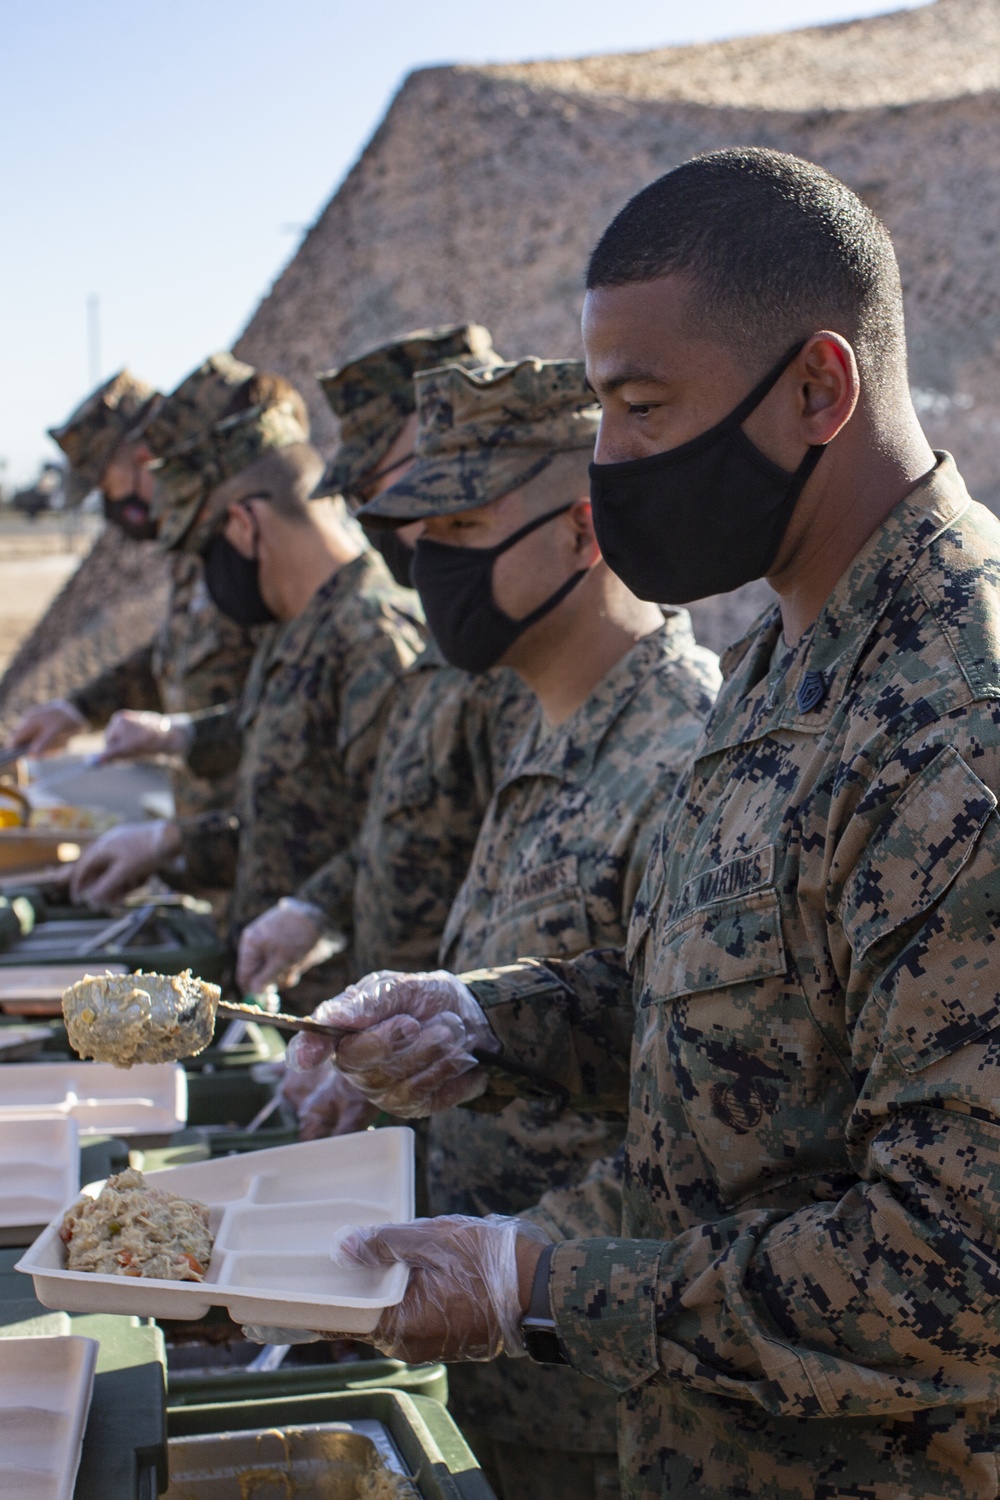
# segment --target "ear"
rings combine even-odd
[[[254,515],[248,506],[240,502],[233,502],[226,507],[226,518],[223,528],[224,535],[242,556],[248,559],[253,558],[257,545],[257,528]]]
[[[576,558],[581,567],[591,567],[601,556],[594,530],[590,497],[577,497],[567,515],[574,532],[574,547]]]
[[[854,351],[849,342],[837,333],[823,331],[811,336],[795,361],[794,370],[798,385],[798,398],[803,436],[808,443],[815,445],[826,444],[838,434],[853,414],[860,396],[860,379]]]

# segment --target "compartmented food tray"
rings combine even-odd
[[[79,1186],[80,1150],[76,1120],[67,1115],[9,1116],[0,1114],[0,1229],[45,1224],[75,1197]]]
[[[414,1213],[413,1132],[406,1127],[391,1127],[148,1173],[147,1182],[209,1205],[215,1245],[205,1282],[183,1282],[69,1271],[59,1231],[62,1216],[54,1220],[18,1262],[17,1269],[33,1276],[36,1297],[48,1308],[82,1312],[106,1312],[185,1320],[202,1319],[214,1305],[226,1307],[235,1322],[363,1335],[375,1328],[382,1310],[401,1301],[408,1278],[407,1267],[342,1269],[334,1264],[330,1251],[335,1232],[348,1225],[409,1221]]]
[[[76,1336],[0,1339],[0,1495],[26,1500],[71,1500],[80,1458],[84,1430],[92,1396],[98,1345],[95,1340]]]
[[[79,1061],[64,1062],[14,1063],[4,1066],[0,1094],[0,1119],[10,1115],[61,1114],[74,1118],[82,1135],[98,1133],[121,1136],[171,1134],[187,1121],[187,1081],[183,1068],[176,1063],[144,1064],[121,1070],[110,1064]]]

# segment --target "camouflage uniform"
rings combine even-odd
[[[200,558],[176,554],[171,557],[171,584],[166,616],[153,642],[104,672],[69,698],[92,726],[104,728],[114,713],[125,708],[175,714],[202,710],[239,698],[260,632],[240,627],[221,613],[207,595]],[[137,393],[120,395],[114,410],[122,419],[116,445],[126,434],[139,437],[158,459],[196,438],[204,428],[219,419],[236,389],[253,375],[253,368],[224,352],[210,357],[165,398],[137,403]],[[173,766],[170,773],[175,810],[180,818],[229,804],[235,791],[231,774],[213,780],[196,777],[185,766]],[[114,449],[108,450],[109,417],[102,402],[97,427],[104,441],[88,443],[88,474],[97,485]],[[79,414],[66,425],[81,427]],[[82,442],[70,439],[70,447],[76,452]]]
[[[381,742],[371,792],[360,834],[350,854],[343,854],[312,876],[296,894],[321,909],[330,927],[352,933],[355,977],[382,967],[415,971],[434,965],[447,916],[469,864],[476,837],[494,785],[535,703],[516,674],[500,668],[479,678],[446,665],[432,642],[408,669],[393,700]]]
[[[477,962],[502,965],[528,952],[570,957],[596,944],[621,943],[660,812],[691,750],[719,683],[716,659],[694,643],[687,614],[679,611],[626,653],[568,720],[548,734],[538,707],[496,788],[441,942],[440,961],[453,969]],[[527,360],[473,373],[452,366],[418,375],[417,461],[399,483],[365,507],[361,517],[398,523],[421,516],[454,513],[499,499],[544,471],[557,454],[591,452],[599,417],[580,362]],[[620,1223],[620,1201],[612,1158],[624,1135],[624,1107],[615,1118],[516,1101],[497,1116],[456,1110],[431,1118],[429,1129],[428,1186],[431,1213],[522,1213],[553,1189],[536,1216],[556,1239],[592,1232]],[[568,1370],[542,1370],[523,1361],[456,1368],[451,1384],[456,1414],[506,1495],[554,1497],[617,1492],[613,1398]],[[586,1190],[576,1199],[565,1189],[589,1176]]]
[[[675,796],[633,912],[627,950],[588,953],[574,963],[518,964],[471,980],[510,1053],[561,1078],[581,1105],[622,1103],[622,1063],[631,1048],[631,1108],[624,1187],[624,1238],[573,1241],[556,1249],[549,1286],[558,1330],[571,1364],[619,1391],[622,1471],[629,1496],[979,1500],[997,1497],[1000,1442],[1000,1176],[998,911],[1000,906],[1000,523],[969,497],[947,454],[862,547],[801,643],[786,651],[773,611],[724,659],[725,686],[704,731],[687,785]]]
[[[394,584],[380,558],[368,549],[319,588],[300,615],[279,628],[258,652],[235,721],[242,747],[232,813],[184,821],[180,829],[188,873],[200,882],[233,885],[231,922],[234,934],[352,842],[362,822],[382,731],[399,679],[424,644],[410,594]],[[195,718],[196,738],[188,760],[195,773],[231,762],[232,712],[223,710]],[[354,976],[349,952],[336,962],[310,971],[294,993],[296,1004],[312,1006]]]
[[[589,948],[623,943],[629,914],[663,810],[718,689],[716,658],[695,644],[686,612],[681,610],[636,645],[605,677],[576,714],[546,737],[539,710],[498,787],[479,836],[471,867],[451,913],[441,949],[442,964],[453,969],[510,963],[525,953],[571,957]],[[623,1113],[613,1120],[584,1110],[553,1111],[540,1102],[513,1101],[498,1116],[455,1109],[431,1118],[429,1150],[429,1196],[431,1213],[519,1213],[556,1188],[534,1216],[557,1239],[618,1230],[621,1200],[605,1166],[591,1172],[586,1192],[578,1198],[564,1189],[584,1178],[600,1158],[612,1158],[624,1135]],[[520,1456],[529,1493],[573,1494],[581,1479],[574,1471],[556,1489],[554,1477],[569,1453],[607,1454],[610,1476],[614,1475],[615,1403],[611,1393],[571,1371],[506,1360],[496,1364],[461,1366],[452,1371],[452,1399],[459,1421],[476,1439],[488,1432],[501,1472],[510,1467],[512,1445],[534,1451]]]
[[[465,874],[491,792],[535,700],[513,673],[501,669],[478,678],[448,666],[432,642],[404,673],[387,718],[363,825],[356,843],[313,874],[295,894],[320,909],[329,929],[352,934],[355,977],[378,968],[418,970],[434,963],[450,906]],[[327,478],[353,504],[415,408],[414,374],[448,359],[477,367],[498,362],[486,328],[473,324],[418,331],[368,352],[319,378],[328,401],[340,424],[341,441]]]
[[[368,548],[321,585],[297,617],[271,629],[258,649],[240,704],[197,715],[188,763],[195,774],[210,775],[233,769],[238,759],[237,788],[231,811],[181,821],[182,850],[188,877],[199,883],[232,886],[231,924],[234,934],[352,842],[361,823],[386,714],[401,675],[425,645],[414,594],[395,585],[380,558]],[[161,532],[176,549],[200,551],[222,518],[211,497],[225,479],[241,472],[269,450],[305,440],[295,417],[280,404],[221,421],[191,447],[177,451],[162,467],[160,484]],[[295,993],[296,1004],[308,1007],[343,984],[351,972],[349,954],[338,962],[312,970]]]

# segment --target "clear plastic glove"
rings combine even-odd
[[[453,974],[442,970],[419,974],[379,971],[369,975],[334,998],[323,1002],[313,1014],[316,1020],[356,1033],[336,1043],[337,1066],[352,1085],[379,1107],[402,1118],[420,1117],[468,1101],[483,1092],[487,1082],[474,1051],[499,1051],[499,1045],[486,1017],[471,991]],[[313,1068],[333,1052],[333,1042],[301,1032],[290,1045],[286,1056],[292,1069]]]
[[[286,988],[296,984],[304,971],[324,961],[335,951],[336,944],[321,934],[320,922],[322,915],[317,908],[294,898],[282,898],[279,902],[249,923],[240,936],[237,960],[237,981],[243,992],[256,993],[272,982]]]
[[[97,906],[113,903],[141,884],[165,861],[179,852],[180,843],[177,825],[162,819],[145,823],[125,824],[108,830],[86,849],[70,870],[69,888],[72,901]]]
[[[286,1345],[305,1344],[319,1341],[324,1336],[307,1330],[255,1325],[243,1325],[242,1330],[245,1337],[252,1342],[264,1345]]]
[[[153,757],[157,755],[185,755],[192,736],[190,716],[185,714],[172,716],[146,711],[123,710],[115,713],[107,725],[100,763]]]
[[[551,1243],[545,1233],[529,1221],[495,1215],[482,1219],[459,1215],[417,1220],[410,1224],[344,1229],[335,1237],[331,1253],[335,1265],[382,1268],[401,1262],[412,1268],[403,1302],[385,1311],[369,1341],[383,1353],[413,1363],[437,1360],[487,1361],[503,1353],[515,1357],[525,1353],[519,1326],[528,1306],[538,1247]]]
[[[89,728],[86,718],[66,699],[54,699],[49,702],[29,709],[16,724],[8,741],[9,748],[21,748],[26,755],[37,756],[53,752],[61,748],[75,735]]]
[[[299,1139],[306,1141],[362,1131],[375,1121],[380,1112],[378,1106],[372,1103],[350,1083],[338,1069],[328,1065],[322,1080],[300,1104],[297,1111],[299,1123]]]

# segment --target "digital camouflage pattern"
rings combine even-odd
[[[492,790],[536,703],[515,673],[503,668],[475,676],[447,665],[432,641],[406,672],[394,696],[385,725],[364,820],[356,844],[310,878],[295,894],[321,908],[331,929],[352,934],[355,978],[382,967],[415,972],[434,965],[450,908],[464,878]]]
[[[71,701],[94,728],[104,728],[114,713],[122,709],[144,710],[171,714],[194,713],[239,699],[261,631],[242,628],[219,611],[208,596],[200,558],[178,553],[172,557],[172,576],[166,616],[154,640],[71,695]],[[186,766],[174,766],[170,773],[176,815],[186,818],[214,807],[230,807],[234,792],[232,768],[214,777],[195,777]]]
[[[687,611],[677,611],[624,655],[567,721],[547,734],[539,707],[497,787],[479,834],[472,862],[449,918],[441,946],[441,962],[452,970],[510,962],[527,953],[569,958],[593,946],[623,943],[633,902],[664,807],[692,751],[720,683],[717,658],[694,642]],[[621,1204],[614,1164],[598,1160],[613,1157],[625,1134],[624,1100],[613,1119],[585,1109],[559,1111],[546,1103],[516,1100],[497,1114],[452,1110],[430,1119],[428,1154],[429,1205],[431,1213],[522,1213],[553,1188],[538,1220],[557,1239],[618,1230]],[[496,1441],[569,1452],[615,1452],[615,1404],[611,1394],[571,1370],[541,1368],[524,1359],[454,1369],[450,1397],[459,1419]],[[576,1198],[565,1190],[590,1175],[585,1189]]]
[[[222,418],[236,391],[255,374],[254,367],[223,351],[210,356],[156,406],[142,425],[141,435],[155,458],[160,459],[193,441]]]
[[[995,954],[1000,917],[1000,522],[970,499],[948,455],[891,513],[837,584],[815,625],[793,650],[783,650],[776,611],[726,656],[724,688],[672,807],[634,909],[626,954],[611,948],[569,963],[519,964],[471,980],[510,1053],[564,1081],[580,1105],[620,1105],[631,1046],[631,1107],[624,1180],[624,1237],[576,1240],[556,1249],[550,1285],[559,1334],[572,1364],[620,1392],[620,1453],[629,1496],[767,1496],[771,1500],[985,1500],[997,1497],[1000,1442],[1000,965]]]
[[[358,516],[371,526],[403,524],[432,515],[450,514],[486,504],[516,490],[541,473],[557,453],[593,450],[601,416],[581,361],[526,359],[474,372],[453,364],[415,376],[419,428],[415,448],[417,460],[398,482],[361,508]]]
[[[101,385],[84,400],[61,426],[49,429],[49,434],[66,456],[70,467],[66,489],[67,505],[78,506],[90,491],[99,486],[105,469],[124,438],[143,422],[158,401],[158,395],[153,388],[124,369]]]
[[[452,361],[478,368],[499,362],[488,329],[475,323],[416,330],[368,351],[354,359],[317,377],[328,403],[340,426],[340,442],[325,481],[330,489],[351,499],[362,481],[369,478],[396,439],[406,419],[415,411],[414,375]]]
[[[171,453],[169,457],[154,462],[155,485],[152,514],[158,525],[157,544],[167,550],[181,549],[200,555],[220,521],[223,510],[210,504],[213,494],[225,480],[245,470],[271,449],[308,441],[308,431],[302,426],[299,408],[289,399],[266,405],[260,404],[218,422],[194,440]]]
[[[189,875],[201,884],[233,886],[231,921],[234,934],[353,842],[363,819],[382,730],[400,679],[425,644],[413,594],[396,586],[380,558],[370,549],[343,567],[315,593],[300,616],[270,631],[256,654],[238,712],[222,709],[199,716],[188,762],[195,774],[215,774],[233,766],[234,726],[241,742],[236,794],[230,815],[211,814],[181,823],[182,842]],[[351,973],[349,953],[336,963],[312,970],[293,993],[297,1005],[310,1007],[343,986]]]

